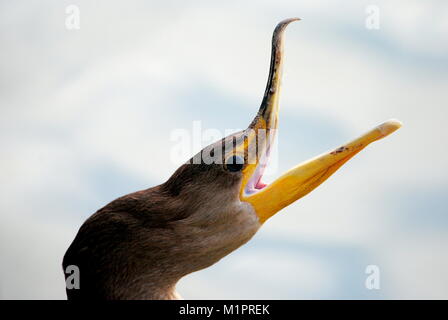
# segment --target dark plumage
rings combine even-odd
[[[111,299],[168,299],[176,297],[174,287],[177,281],[186,274],[209,266],[250,239],[251,234],[238,235],[239,229],[213,240],[220,233],[227,234],[226,227],[242,219],[231,219],[235,212],[231,215],[226,215],[226,206],[220,212],[217,203],[228,202],[230,197],[238,198],[237,186],[241,183],[242,172],[230,172],[224,169],[224,164],[193,164],[193,158],[178,169],[164,184],[124,196],[113,201],[93,214],[83,225],[65,255],[63,262],[64,269],[69,265],[77,265],[81,272],[81,290],[67,290],[68,299],[92,299],[96,298]],[[237,142],[243,133],[238,133],[224,139],[230,144],[234,137]],[[248,218],[258,230],[257,220],[253,216]],[[216,239],[223,242],[213,247],[209,247]],[[222,227],[209,229],[210,224]],[[246,228],[241,228],[242,233],[246,233]]]

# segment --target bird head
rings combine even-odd
[[[197,199],[207,194],[212,194],[216,197],[215,201],[228,201],[251,209],[257,217],[257,221],[261,224],[285,207],[306,195],[326,180],[340,167],[369,144],[386,136],[401,127],[401,123],[396,120],[390,120],[378,126],[350,142],[296,166],[285,173],[268,185],[261,181],[263,174],[268,163],[278,126],[280,84],[282,75],[284,42],[284,31],[288,24],[299,19],[294,18],[284,20],[278,24],[273,33],[271,61],[268,81],[262,102],[257,114],[247,129],[228,136],[221,140],[204,148],[184,165],[174,176],[179,179],[183,171],[191,184],[186,189],[193,193],[200,185],[202,189],[193,197]],[[170,183],[181,187],[184,183],[175,179]],[[215,207],[218,202],[211,202]]]
[[[79,266],[85,280],[83,296],[114,298],[150,298],[161,299],[174,297],[173,290],[176,282],[185,275],[211,265],[249,240],[266,221],[282,209],[310,192],[322,183],[351,158],[369,144],[397,130],[401,125],[398,121],[390,120],[369,131],[353,141],[298,165],[283,174],[267,186],[261,180],[269,159],[278,126],[279,98],[283,61],[284,33],[286,26],[297,19],[287,19],[278,24],[273,33],[271,62],[267,85],[260,108],[247,129],[228,136],[206,147],[179,168],[165,183],[155,187],[130,194],[113,201],[97,212],[84,223],[64,258],[64,266],[72,264]],[[69,297],[78,294],[68,291]]]
[[[284,32],[287,25],[299,19],[286,19],[279,23],[273,32],[271,62],[267,85],[261,105],[254,119],[245,130],[230,135],[217,142],[206,147],[178,169],[174,174],[163,186],[179,203],[178,207],[189,209],[181,223],[195,238],[190,239],[194,249],[202,248],[207,250],[198,250],[198,263],[203,261],[205,266],[212,264],[250,239],[262,224],[282,209],[309,193],[327,179],[340,167],[369,144],[388,135],[398,129],[402,125],[397,120],[389,120],[348,143],[296,166],[283,174],[273,182],[267,185],[261,180],[269,159],[278,127],[279,97],[283,62]]]

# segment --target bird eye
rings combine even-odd
[[[226,159],[225,167],[228,171],[233,172],[237,172],[242,170],[244,166],[244,158],[240,156],[236,155],[234,155]]]

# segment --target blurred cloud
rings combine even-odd
[[[445,248],[448,243],[445,202],[448,182],[445,118],[448,87],[447,3],[440,1],[376,1],[381,16],[380,30],[369,30],[364,27],[366,1],[347,1],[342,4],[330,1],[184,2],[126,1],[19,1],[0,1],[0,104],[0,142],[3,152],[0,161],[1,192],[0,205],[0,298],[65,298],[61,261],[63,255],[82,222],[94,211],[118,196],[164,182],[177,167],[168,160],[171,146],[170,133],[177,128],[191,129],[194,120],[201,120],[204,128],[231,129],[243,128],[250,122],[261,100],[268,71],[271,32],[278,20],[295,15],[304,19],[287,30],[285,71],[279,139],[279,173],[308,158],[344,143],[388,118],[398,118],[405,124],[399,132],[362,152],[313,193],[273,217],[251,242],[214,266],[183,279],[178,290],[186,298],[448,298],[447,256]],[[363,288],[367,264],[378,264],[382,273],[382,290],[372,291]],[[81,30],[70,31],[65,28],[65,6],[77,4],[81,11]]]

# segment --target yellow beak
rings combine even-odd
[[[267,186],[259,183],[271,148],[270,144],[275,135],[278,124],[279,94],[283,63],[284,33],[286,26],[299,18],[293,18],[281,21],[274,30],[272,41],[272,51],[269,77],[263,100],[257,115],[246,132],[247,139],[235,149],[237,154],[254,154],[255,149],[257,152],[256,161],[247,163],[243,171],[243,177],[240,192],[240,200],[251,204],[262,223],[283,208],[312,191],[329,177],[346,162],[369,144],[386,136],[401,127],[401,123],[396,120],[390,120],[380,125],[353,141],[335,150],[305,162],[293,168]],[[260,139],[260,133],[265,133],[266,138]],[[261,151],[261,156],[257,153]]]
[[[383,138],[401,127],[401,123],[396,120],[389,120],[354,140],[334,150],[302,163],[291,169],[263,189],[251,195],[242,197],[242,201],[246,201],[252,205],[262,223],[283,208],[309,193],[328,178],[347,161],[368,145],[373,142]]]

